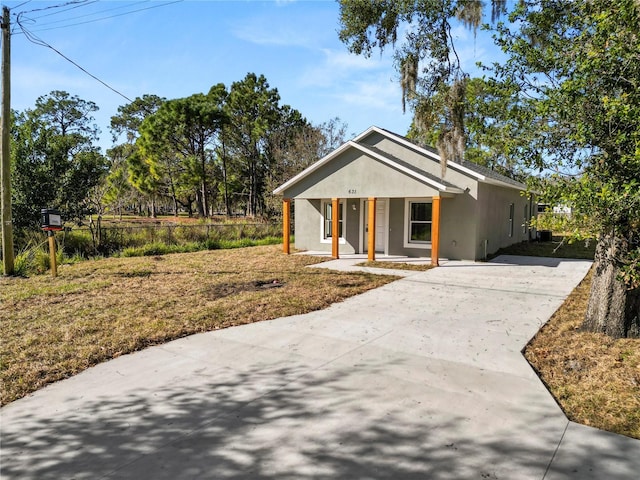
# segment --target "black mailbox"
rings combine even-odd
[[[61,215],[59,211],[54,209],[41,209],[41,226],[43,230],[48,231],[53,231],[62,230],[63,228]]]

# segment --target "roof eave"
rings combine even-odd
[[[503,182],[499,180],[490,178],[487,178],[481,182],[493,185],[500,186],[507,188],[515,189],[525,191],[527,190],[527,186],[524,184],[518,182],[516,183],[518,184],[514,183]]]

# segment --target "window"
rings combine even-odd
[[[331,239],[332,237],[333,206],[332,203],[329,199],[328,201],[323,201],[323,240]],[[343,238],[343,226],[344,210],[344,206],[343,202],[339,202],[339,238]]]
[[[408,234],[408,243],[425,244],[431,242],[432,212],[432,204],[426,202],[408,201],[408,214],[409,218],[407,236]]]
[[[511,203],[509,209],[509,237],[513,237],[514,231],[514,205],[515,204]]]
[[[527,233],[529,224],[529,205],[528,203],[524,205],[524,210],[523,217],[524,215],[523,225],[523,229],[522,233],[525,234]]]

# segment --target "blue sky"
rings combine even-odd
[[[404,135],[411,122],[411,113],[402,114],[401,94],[390,51],[367,58],[350,54],[338,38],[339,5],[333,0],[297,1],[181,1],[89,1],[80,6],[70,5],[62,8],[33,11],[22,16],[24,26],[44,41],[131,99],[144,94],[154,94],[168,98],[176,98],[207,91],[212,85],[222,82],[228,87],[250,72],[265,75],[271,87],[278,88],[282,104],[289,104],[316,125],[337,116],[348,125],[348,134],[358,134],[373,124]],[[48,48],[30,43],[20,31],[12,14],[14,25],[12,40],[12,108],[19,110],[33,107],[36,98],[53,90],[64,90],[83,99],[93,101],[101,108],[94,117],[102,132],[100,145],[105,149],[112,145],[108,121],[127,100],[108,89]],[[467,71],[473,73],[476,61],[491,62],[496,51],[489,35],[481,31],[475,40],[472,33],[459,26],[453,30],[459,42],[459,54]],[[67,0],[57,2],[16,0],[3,2],[14,14],[64,4]]]

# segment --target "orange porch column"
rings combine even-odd
[[[432,202],[432,224],[431,241],[432,245],[431,252],[431,265],[435,266],[439,266],[439,241],[440,219],[440,205],[441,197],[433,197]]]
[[[332,198],[332,258],[337,259],[339,258],[339,220],[340,216],[339,205],[339,198]]]
[[[291,198],[283,198],[283,252],[286,254],[290,254],[290,216]]]
[[[376,227],[375,223],[376,219],[376,199],[376,197],[368,198],[368,261],[375,261],[375,235]]]

